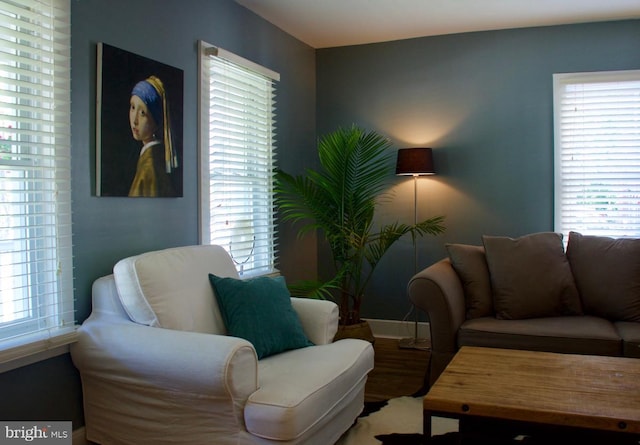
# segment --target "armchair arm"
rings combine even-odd
[[[441,372],[446,366],[457,350],[457,334],[458,330],[465,319],[465,303],[462,285],[448,258],[444,259],[433,264],[415,275],[408,284],[408,290],[409,298],[415,306],[428,314],[430,328],[432,353],[431,370],[431,384],[435,381]]]
[[[326,300],[320,300],[305,298],[292,297],[291,300],[293,309],[295,310],[301,322],[304,331],[310,341],[317,345],[327,344],[332,342],[338,329],[338,306],[333,302]]]
[[[79,331],[79,341],[70,347],[73,363],[80,370],[83,392],[83,401],[88,440],[100,443],[175,443],[190,444],[215,443],[225,444],[238,443],[237,435],[244,434],[244,410],[247,398],[258,389],[257,355],[253,346],[245,340],[226,336],[172,330],[141,325],[125,319],[114,320],[114,316],[105,317],[97,313],[84,322]]]
[[[70,347],[74,364],[84,374],[101,379],[142,386],[161,388],[214,397],[244,400],[257,389],[257,358],[254,347],[248,342],[235,337],[171,330],[146,326],[127,321],[107,322],[100,318],[92,318],[79,329],[79,341]]]

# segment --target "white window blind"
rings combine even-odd
[[[201,156],[201,238],[203,244],[217,244],[223,246],[231,255],[241,276],[247,277],[271,273],[275,270],[276,249],[273,174],[275,159],[274,130],[275,126],[275,83],[279,78],[278,74],[258,65],[220,49],[200,42]]]
[[[555,230],[566,234],[572,230],[587,234],[617,237],[640,237],[640,71],[626,71],[562,74],[554,74],[555,167]]]
[[[70,6],[68,0],[16,0],[0,2],[0,363],[53,348],[69,342],[74,333],[70,187]]]

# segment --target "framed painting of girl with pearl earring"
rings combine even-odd
[[[182,70],[142,56],[99,42],[97,48],[96,150],[96,196],[160,197],[169,198],[183,196],[182,150],[183,124],[183,88],[184,76]]]

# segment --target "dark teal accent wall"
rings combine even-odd
[[[640,68],[640,21],[633,21],[455,35],[315,51],[230,0],[72,0],[72,159],[74,271],[78,321],[84,320],[91,311],[91,284],[96,278],[109,273],[116,260],[142,251],[198,243],[197,128],[197,40],[203,39],[281,73],[278,91],[278,164],[287,171],[299,172],[315,163],[316,134],[354,122],[388,135],[396,148],[427,144],[434,147],[438,177],[419,179],[420,216],[447,215],[447,234],[420,242],[420,268],[444,255],[444,242],[478,243],[481,233],[516,235],[552,228],[552,155],[551,74],[555,72]],[[96,43],[101,41],[184,70],[184,197],[155,199],[95,198],[95,107]],[[7,420],[73,420],[75,429],[83,424],[80,381],[68,354],[0,374],[0,418]],[[365,306],[365,317],[400,320],[409,307],[403,290],[413,271],[412,244],[403,239],[380,266]],[[279,229],[280,268],[287,279],[312,278],[327,259],[318,253],[315,238],[296,239],[295,231],[283,225]],[[381,219],[413,220],[413,186],[409,179],[392,178],[395,199],[381,210]]]
[[[312,160],[316,137],[315,96],[315,50],[297,40],[230,0],[72,0],[72,175],[74,271],[77,318],[82,322],[91,312],[91,284],[98,277],[110,273],[115,262],[124,257],[150,250],[198,243],[198,134],[198,63],[197,42],[200,38],[281,73],[281,80],[277,88],[278,114],[278,164],[288,170],[298,172]],[[96,42],[103,42],[181,69],[184,73],[184,163],[184,198],[112,198],[95,196],[95,142]],[[80,381],[69,354],[0,374],[0,420],[73,420],[75,429],[83,424]],[[310,278],[316,275],[316,239],[294,243],[296,233],[284,226],[280,231],[281,255],[280,270],[294,278]],[[123,118],[127,119],[127,110],[123,109]]]
[[[317,56],[318,133],[323,134],[339,126],[354,123],[380,132],[390,138],[395,148],[425,146],[433,147],[437,176],[419,179],[419,217],[446,215],[447,234],[418,241],[419,270],[445,256],[445,242],[480,244],[482,234],[517,236],[533,232],[553,230],[553,114],[552,73],[634,69],[640,69],[640,20],[627,21],[470,33],[319,50]],[[414,269],[412,243],[407,239],[394,246],[375,274],[363,307],[363,317],[401,320],[410,309],[405,290]],[[413,222],[413,186],[411,178],[394,178],[390,191],[396,195],[392,202],[381,207],[380,219]],[[321,259],[319,265],[328,264]]]

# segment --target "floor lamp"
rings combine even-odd
[[[396,175],[413,176],[414,186],[414,225],[418,223],[418,216],[417,183],[418,176],[429,175],[434,175],[435,173],[431,148],[404,148],[397,151]],[[430,343],[428,339],[418,339],[418,312],[414,307],[415,315],[415,324],[414,337],[400,339],[399,344],[399,348],[424,349],[430,349]],[[413,241],[414,257],[414,274],[418,272],[418,255],[416,243],[414,237]]]

